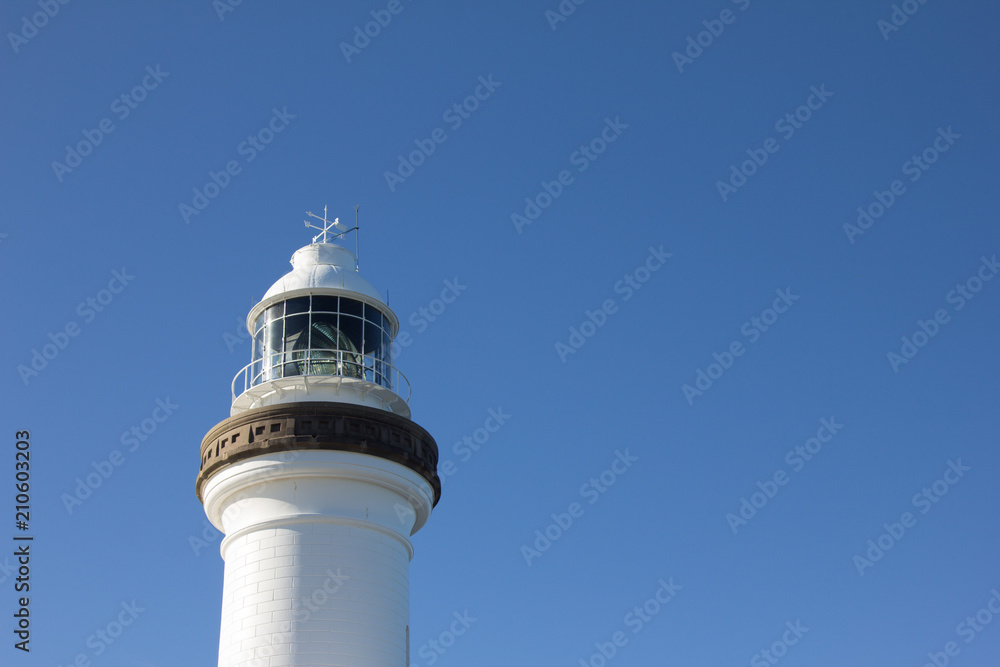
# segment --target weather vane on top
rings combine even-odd
[[[342,239],[346,233],[353,231],[358,232],[359,228],[358,223],[358,216],[359,206],[355,206],[356,219],[354,228],[348,228],[336,218],[332,221],[328,220],[327,215],[327,206],[324,206],[324,215],[321,217],[311,212],[307,211],[307,215],[323,223],[322,228],[313,224],[308,220],[304,220],[305,226],[322,232],[312,238],[313,243],[327,243],[333,240]],[[358,234],[356,234],[356,247],[355,258],[357,259],[359,253],[358,242]]]

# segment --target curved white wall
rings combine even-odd
[[[361,665],[404,667],[406,663],[406,628],[408,624],[408,576],[409,552],[402,544],[378,531],[333,522],[296,524],[247,532],[227,544],[219,659],[219,667],[251,667]]]
[[[433,502],[433,490],[419,474],[387,460],[355,453],[306,450],[252,458],[226,467],[206,483],[203,501],[210,520],[227,535],[221,546],[225,569],[219,667],[262,667],[358,665],[406,667],[408,612],[408,564],[413,551],[407,538],[427,521]]]

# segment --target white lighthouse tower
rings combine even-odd
[[[209,520],[225,535],[220,548],[225,563],[219,667],[362,666],[406,667],[409,663],[409,562],[414,551],[408,538],[424,525],[441,494],[436,468],[438,453],[434,438],[410,419],[408,382],[392,365],[391,346],[399,321],[372,286],[358,274],[356,254],[333,242],[352,230],[326,218],[325,208],[319,235],[292,255],[292,270],[274,284],[250,311],[246,324],[253,337],[252,361],[234,378],[231,417],[210,430],[201,444],[201,463],[196,488]]]

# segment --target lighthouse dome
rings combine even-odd
[[[333,244],[315,243],[301,248],[292,255],[291,262],[294,269],[275,282],[265,294],[262,301],[267,301],[273,296],[302,289],[330,288],[341,291],[358,293],[380,301],[380,294],[369,282],[360,276],[356,258],[348,249]]]

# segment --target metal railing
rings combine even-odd
[[[255,386],[278,379],[307,376],[338,377],[365,381],[391,391],[408,403],[411,389],[407,378],[391,364],[377,357],[348,351],[317,348],[311,348],[276,354],[269,354],[260,359],[253,361],[238,372],[234,378],[232,385],[233,400]],[[236,391],[242,383],[242,391]]]

